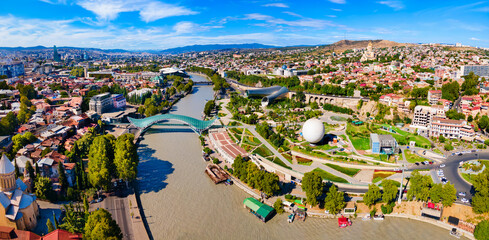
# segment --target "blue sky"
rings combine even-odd
[[[282,1],[268,0],[179,0],[175,1],[163,0],[3,0],[0,9],[0,46],[22,46],[51,45],[103,48],[108,49],[118,48],[129,49],[161,49],[198,44],[258,43],[282,46],[328,44],[344,39],[362,40],[369,39],[386,39],[400,42],[421,43],[454,43],[459,42],[466,45],[489,47],[489,1],[474,1],[446,0],[442,1],[394,0],[322,0],[308,1],[286,0]]]

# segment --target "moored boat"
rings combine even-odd
[[[352,223],[350,219],[343,216],[342,215],[339,219],[338,217],[338,226],[341,228],[345,228],[352,225]]]
[[[289,215],[288,218],[288,223],[292,223],[294,221],[295,215],[294,213],[293,213]]]
[[[373,218],[375,220],[384,220],[384,215],[382,214],[378,215],[374,215]]]
[[[367,221],[372,219],[370,215],[368,214],[366,214],[362,219],[363,221]]]
[[[450,230],[450,235],[454,237],[459,238],[461,237],[461,233],[459,231],[458,233],[456,228],[452,228],[451,232]]]

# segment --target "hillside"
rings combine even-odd
[[[399,46],[411,46],[415,44],[405,43],[398,43],[393,41],[385,40],[361,40],[357,41],[349,40],[342,40],[332,44],[324,46],[325,50],[333,50],[333,49],[338,52],[343,51],[350,49],[361,48],[365,48],[368,46],[369,42],[372,42],[372,46],[375,48],[385,48]]]

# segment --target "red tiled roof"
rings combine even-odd
[[[82,234],[78,233],[71,233],[65,230],[58,229],[49,233],[43,237],[42,236],[42,240],[69,240],[69,239],[73,240],[77,240],[77,239],[81,240],[82,238]]]

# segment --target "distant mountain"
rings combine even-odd
[[[239,49],[260,49],[277,48],[277,46],[258,44],[260,43],[251,43],[249,44],[221,44],[199,45],[195,45],[173,48],[160,51],[159,52],[159,53],[166,54],[176,54],[192,52],[212,51],[216,50]]]
[[[120,49],[105,49],[91,48],[75,47],[65,46],[61,46],[56,48],[59,50],[66,49],[71,49],[89,51],[97,51],[107,53],[120,53],[133,52],[128,50]],[[21,51],[46,50],[53,49],[53,47],[38,46],[28,47],[22,47],[18,46],[20,47],[0,47],[0,50]]]

